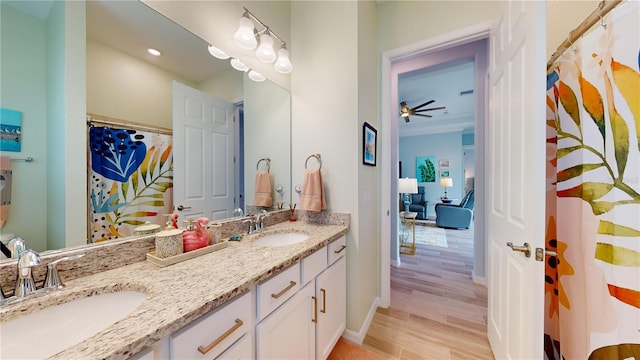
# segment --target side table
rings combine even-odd
[[[417,212],[400,212],[400,218],[402,222],[403,226],[403,232],[404,232],[411,228],[412,234],[411,241],[410,243],[407,235],[400,243],[400,253],[408,255],[415,255],[416,250],[415,245],[415,231]]]

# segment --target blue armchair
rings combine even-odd
[[[458,205],[437,203],[435,207],[436,217],[436,225],[439,227],[460,229],[461,228],[469,228],[473,219],[474,197],[474,191],[470,190]]]
[[[425,190],[424,186],[418,186],[418,194],[410,194],[410,199],[409,212],[417,212],[416,219],[427,220],[427,208],[428,202],[426,199]]]

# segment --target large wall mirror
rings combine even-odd
[[[172,82],[177,81],[192,88],[215,96],[236,105],[236,114],[244,120],[236,129],[244,135],[237,140],[235,178],[234,182],[236,201],[233,207],[252,205],[254,184],[257,162],[266,157],[271,158],[270,169],[274,186],[281,185],[283,192],[274,192],[274,202],[291,202],[291,144],[290,93],[270,81],[254,82],[243,73],[233,70],[227,60],[220,60],[209,55],[206,42],[153,10],[137,0],[119,1],[86,1],[86,75],[87,81],[86,96],[78,100],[87,102],[87,112],[114,119],[146,124],[150,127],[172,128]],[[12,162],[15,172],[28,177],[27,186],[14,191],[7,222],[2,230],[3,234],[12,233],[24,237],[29,247],[39,251],[57,249],[47,246],[47,212],[56,211],[50,204],[45,207],[22,195],[26,191],[45,199],[52,197],[46,193],[47,171],[30,173],[37,165],[39,154],[46,159],[47,146],[39,147],[43,142],[57,141],[45,133],[34,139],[38,129],[37,123],[47,116],[46,93],[51,76],[48,72],[47,53],[53,45],[48,34],[47,2],[38,1],[2,2],[2,90],[12,89],[26,82],[30,83],[31,108],[27,108],[26,101],[15,109],[23,112],[23,141],[21,153],[1,153],[14,159],[32,155],[37,160],[32,164]],[[9,66],[33,66],[32,79],[5,77],[13,71]],[[164,54],[157,58],[145,52],[148,47],[156,48]],[[15,108],[21,104],[2,100],[2,107]],[[25,59],[25,43],[33,54]],[[10,45],[20,45],[23,49],[13,52]],[[19,34],[10,39],[4,39],[7,33]],[[28,9],[13,3],[22,3],[32,8]]]

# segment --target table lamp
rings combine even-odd
[[[398,192],[404,194],[404,212],[407,213],[409,212],[409,207],[410,203],[409,198],[409,194],[414,194],[418,193],[417,179],[413,178],[400,178],[398,181]]]
[[[448,199],[447,194],[447,187],[452,187],[453,185],[453,183],[452,178],[448,177],[442,177],[440,180],[440,185],[445,188],[444,193],[444,197],[441,199]]]

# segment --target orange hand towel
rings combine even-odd
[[[301,209],[318,212],[326,208],[326,203],[320,169],[307,169],[306,168],[301,193]]]
[[[256,176],[255,185],[255,189],[254,206],[271,207],[273,202],[272,193],[272,187],[270,175],[268,171],[261,171],[263,170],[257,172]]]
[[[8,214],[9,209],[9,205],[0,205],[0,227],[1,229],[4,225],[6,221]],[[0,170],[10,170],[10,158],[6,156],[1,156],[0,159]]]

